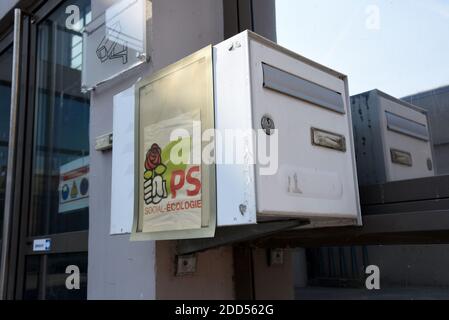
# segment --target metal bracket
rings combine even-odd
[[[98,137],[96,138],[95,147],[96,151],[107,151],[112,149],[113,145],[113,133],[109,133]]]
[[[218,228],[214,238],[206,239],[195,239],[178,241],[177,250],[177,255],[187,255],[235,243],[249,241],[264,237],[286,230],[309,224],[309,220],[285,220],[287,221],[260,223],[256,225],[252,225],[233,227],[228,227]]]

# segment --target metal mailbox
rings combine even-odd
[[[283,48],[247,30],[215,46],[206,48],[154,74],[136,84],[136,158],[134,240],[160,239],[185,239],[214,237],[216,227],[222,228],[289,219],[298,219],[310,222],[311,227],[361,224],[347,77]]]
[[[351,97],[351,106],[352,110],[359,182],[363,185],[380,184],[389,182],[434,176],[431,136],[427,114],[425,110],[391,96],[378,90],[375,90]]]

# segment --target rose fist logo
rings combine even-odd
[[[139,214],[142,218],[142,232],[147,233],[169,231],[194,230],[202,228],[202,185],[201,164],[192,163],[192,155],[193,151],[192,138],[188,136],[172,139],[172,135],[174,126],[171,120],[165,120],[157,124],[145,127],[143,143],[139,144],[139,182],[140,188],[138,206]]]
[[[148,152],[146,156],[145,168],[148,170],[152,171],[152,170],[156,169],[157,166],[161,164],[161,153],[162,151],[158,144],[153,144],[151,148]]]
[[[144,200],[147,205],[154,204],[158,204],[164,199],[168,197],[166,182],[163,176],[167,169],[165,165],[162,162],[162,151],[158,144],[153,144],[149,151],[148,151],[146,155],[145,166],[146,171],[144,175],[145,180],[144,185]]]
[[[170,156],[174,148],[181,142],[178,140],[170,142],[163,150],[158,143],[153,143],[145,155],[143,163],[141,164],[144,168],[144,188],[143,192],[146,214],[151,214],[155,212],[163,213],[167,211],[174,212],[179,212],[198,209],[201,205],[201,167],[198,165],[190,165],[186,163],[178,163],[176,164],[171,161]]]

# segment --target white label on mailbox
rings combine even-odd
[[[33,251],[36,252],[46,252],[51,250],[51,239],[38,239],[33,241]]]

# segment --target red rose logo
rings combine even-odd
[[[150,171],[152,171],[161,164],[161,153],[162,151],[158,144],[153,144],[150,150],[147,152],[145,164],[145,168]]]

